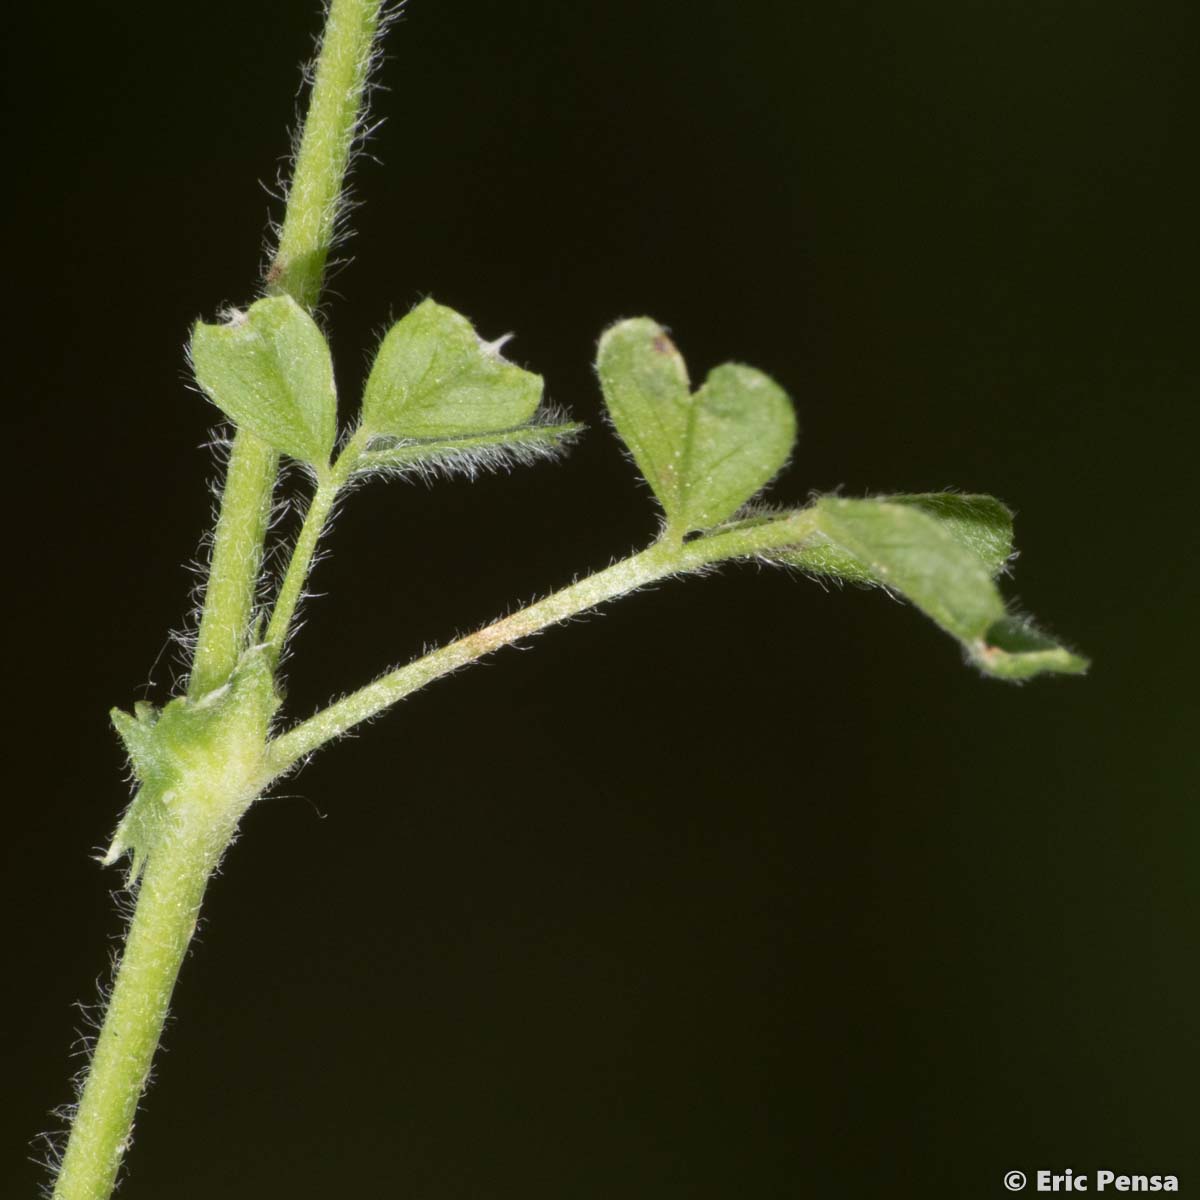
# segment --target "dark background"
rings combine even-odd
[[[390,38],[376,114],[387,119],[354,178],[362,208],[325,306],[347,413],[380,328],[426,293],[467,312],[488,337],[517,330],[511,356],[546,373],[549,396],[593,427],[567,462],[471,483],[373,485],[344,508],[289,679],[292,714],[647,541],[654,507],[603,424],[590,362],[597,333],[615,317],[646,312],[669,324],[697,375],[733,356],[767,369],[794,395],[805,432],[774,499],[954,486],[997,493],[1018,511],[1019,559],[1009,594],[1096,661],[1091,677],[1011,686],[977,677],[930,622],[885,598],[745,568],[659,588],[429,689],[255,808],[210,895],[203,933],[187,962],[124,1197],[482,1197],[999,1196],[1008,1169],[1177,1173],[1186,1193],[1200,1188],[1197,1140],[1200,873],[1195,632],[1196,240],[1196,13],[1190,4],[997,0],[802,4],[415,0]],[[168,695],[180,663],[163,635],[184,626],[198,538],[209,512],[211,410],[187,388],[181,345],[193,318],[253,297],[271,200],[317,5],[220,0],[167,7],[137,2],[45,7],[8,24],[8,380],[5,885],[9,961],[2,1130],[5,1195],[31,1195],[39,1175],[29,1143],[68,1094],[69,1048],[121,926],[108,897],[118,877],[92,863],[128,794],[106,708]]]

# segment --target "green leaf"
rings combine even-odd
[[[768,557],[773,561],[783,563],[798,568],[808,575],[831,578],[840,581],[875,587],[883,585],[868,566],[848,551],[823,535],[818,535],[801,546],[773,552]]]
[[[222,325],[195,324],[189,350],[196,377],[208,398],[237,425],[248,430],[279,451],[318,468],[327,465],[336,436],[336,396],[328,344],[310,315],[289,296],[282,295],[260,300]]]
[[[439,439],[515,428],[528,422],[537,410],[543,391],[542,378],[502,359],[499,344],[482,342],[465,316],[427,299],[393,326],[383,340],[372,367],[364,394],[362,422],[369,435],[421,439]]]
[[[938,493],[902,494],[874,498],[871,502],[911,507],[932,517],[948,535],[979,558],[993,577],[1005,567],[1013,552],[1012,511],[991,496],[943,492]],[[868,565],[838,545],[823,537],[801,547],[779,553],[773,557],[815,575],[824,575],[855,583],[880,586],[887,583],[872,574]]]
[[[1044,672],[1084,674],[1089,666],[1088,660],[1065,649],[1024,619],[1007,616],[987,629],[982,645],[973,649],[971,658],[988,674],[1011,680],[1022,680]]]
[[[852,500],[824,498],[816,506],[818,528],[830,541],[861,563],[877,581],[904,594],[948,632],[968,643],[982,638],[989,626],[1005,617],[1005,608],[985,563],[933,517],[913,506],[874,500]]]
[[[465,473],[472,476],[479,471],[524,464],[557,456],[570,441],[585,429],[584,425],[573,422],[562,422],[553,424],[533,424],[520,428],[458,438],[423,441],[402,441],[395,445],[363,452],[355,468],[357,474],[381,473],[401,475],[413,472],[441,471]]]
[[[610,327],[599,339],[597,369],[608,412],[618,433],[643,476],[670,517],[683,508],[680,466],[681,448],[686,440],[691,403],[689,379],[685,362],[665,331],[650,318],[633,318]]]
[[[696,392],[691,392],[684,360],[661,326],[647,318],[635,318],[615,324],[601,337],[596,365],[608,410],[618,432],[665,511],[668,523],[680,533],[711,528],[734,514],[772,479],[788,459],[797,433],[793,409],[784,391],[760,370],[732,363],[715,368]]]
[[[690,435],[685,454],[684,500],[687,526],[691,529],[708,529],[729,517],[770,482],[790,457],[796,435],[795,415],[786,393],[764,373],[744,365],[726,364],[714,369],[693,398]]]
[[[991,577],[991,564],[996,560],[997,542],[987,541],[986,557],[980,555],[978,530],[964,536],[962,521],[932,515],[925,504],[897,503],[890,500],[851,500],[823,498],[814,507],[817,528],[831,548],[832,557],[851,560],[875,582],[901,593],[965,646],[972,660],[985,672],[1004,678],[1022,679],[1044,672],[1078,673],[1086,669],[1087,661],[1069,652],[1009,615]]]
[[[1013,554],[1013,513],[1002,503],[990,495],[947,492],[904,494],[882,497],[886,502],[912,506],[935,518],[943,528],[961,544],[973,550],[994,577],[1001,572]]]

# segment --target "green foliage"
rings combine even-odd
[[[1066,649],[1040,630],[1027,618],[1008,614],[988,627],[981,644],[974,648],[973,659],[985,672],[998,678],[1019,681],[1044,673],[1083,674],[1090,665],[1087,659]]]
[[[1012,513],[993,497],[946,492],[895,496],[870,500],[820,499],[810,511],[810,534],[801,544],[770,549],[767,556],[817,575],[888,588],[902,594],[963,644],[972,660],[986,673],[1017,680],[1044,672],[1079,673],[1088,664],[1009,615],[993,581],[1012,555]],[[666,513],[668,535],[707,530],[714,545],[723,524],[764,487],[788,459],[795,436],[795,420],[786,394],[763,373],[738,364],[716,367],[699,390],[692,393],[684,360],[661,326],[646,317],[619,322],[600,338],[597,369],[612,422]],[[751,519],[726,527],[743,535],[728,544],[742,550],[757,529],[768,536],[783,518]]]
[[[131,882],[145,873],[123,960],[54,1193],[56,1200],[107,1200],[115,1181],[179,967],[193,929],[206,883],[247,807],[270,785],[327,743],[442,675],[564,619],[648,584],[734,559],[780,560],[813,574],[886,588],[903,595],[961,643],[984,672],[1007,679],[1083,671],[1088,664],[1007,611],[994,582],[1012,555],[1012,514],[992,497],[937,493],[856,500],[825,497],[796,512],[736,516],[786,464],[796,436],[796,419],[786,393],[764,373],[742,364],[719,365],[694,392],[683,359],[661,326],[646,317],[621,321],[599,339],[597,370],[611,420],[666,515],[663,535],[646,549],[390,672],[287,731],[273,732],[279,670],[318,544],[339,493],[355,475],[521,462],[554,453],[582,427],[540,411],[543,379],[510,363],[459,314],[428,299],[392,327],[381,343],[366,386],[360,422],[335,459],[337,405],[329,347],[307,309],[317,303],[379,22],[381,0],[332,0],[276,259],[264,283],[270,295],[221,324],[196,324],[189,351],[204,394],[238,427],[218,521],[189,695],[111,715],[127,750],[138,788],[103,861],[129,856]],[[279,586],[261,576],[279,453],[311,466],[317,483]],[[269,617],[261,602],[273,591]]]
[[[542,424],[535,423],[519,428],[448,439],[435,439],[427,441],[403,441],[377,449],[364,452],[355,464],[355,471],[361,474],[377,472],[402,475],[434,469],[450,470],[461,469],[472,475],[477,469],[515,463],[521,464],[557,454],[585,428],[582,424],[570,421]]]
[[[796,435],[796,420],[788,397],[768,376],[750,367],[730,363],[712,370],[701,388],[692,393],[684,360],[661,326],[646,317],[619,322],[604,333],[599,344],[597,368],[611,420],[665,511],[669,528],[679,534],[712,528],[731,516],[767,484],[788,460]]]
[[[428,298],[391,327],[381,344],[370,373],[363,399],[362,426],[369,435],[411,439],[443,439],[516,428],[532,420],[542,398],[543,379],[508,362],[500,355],[501,343],[487,343],[479,338],[468,319]]]
[[[984,562],[930,515],[914,507],[873,500],[823,499],[817,503],[818,527],[824,536],[862,563],[879,582],[903,593],[946,631],[968,643],[982,637],[989,626],[1004,616],[1004,607]]]
[[[813,540],[778,557],[809,571],[887,587],[903,595],[963,644],[972,660],[987,673],[1010,679],[1024,679],[1043,672],[1080,673],[1088,663],[1009,615],[992,577],[1010,557],[1011,515],[1003,505],[989,497],[935,494],[852,500],[827,497],[815,502]]]
[[[999,575],[1013,554],[1012,514],[1006,506],[991,496],[944,492],[915,494],[901,494],[878,497],[874,501],[914,508],[934,518],[945,533],[979,558],[991,576]],[[817,536],[802,547],[789,549],[774,555],[776,560],[798,567],[806,573],[869,586],[886,586],[886,582],[873,572],[870,565],[827,536]]]
[[[1002,572],[1013,554],[1013,518],[1011,510],[997,499],[988,495],[947,492],[891,495],[885,498],[888,503],[916,508],[934,518],[945,532],[977,555],[993,577]]]
[[[308,313],[287,295],[258,300],[246,313],[236,313],[222,325],[195,324],[189,350],[197,379],[205,394],[234,423],[251,431],[274,449],[319,469],[328,463],[336,435],[336,399],[331,358],[325,338]]]

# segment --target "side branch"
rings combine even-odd
[[[329,520],[337,497],[362,457],[362,448],[368,439],[360,430],[348,443],[331,469],[319,479],[289,559],[265,636],[265,642],[270,646],[273,661],[277,664],[283,656],[294,616],[312,567],[317,546]]]
[[[559,622],[663,578],[696,571],[725,560],[747,557],[801,543],[812,532],[812,521],[806,510],[765,521],[731,526],[680,546],[663,540],[634,555],[386,675],[337,702],[274,740],[268,748],[268,769],[272,779],[286,773],[314,751],[444,675]]]

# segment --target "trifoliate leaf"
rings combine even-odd
[[[788,459],[797,433],[794,413],[786,394],[766,374],[749,367],[730,363],[716,368],[696,392],[690,392],[685,362],[661,326],[647,318],[636,318],[613,325],[600,339],[597,367],[608,410],[618,432],[665,511],[669,523],[681,533],[712,528],[732,515],[770,481]]]
[[[210,400],[237,425],[248,430],[279,451],[316,467],[327,465],[336,435],[336,398],[330,354],[325,338],[309,314],[289,296],[279,295],[257,301],[249,309],[221,325],[197,324],[193,331],[190,354],[198,382]]]
[[[815,504],[816,529],[836,552],[858,562],[871,579],[903,595],[964,644],[973,661],[987,673],[1014,680],[1045,672],[1079,673],[1087,668],[1087,661],[1066,651],[1028,626],[1008,616],[1003,601],[992,580],[989,560],[980,556],[977,531],[965,538],[961,525],[930,514],[923,505],[876,500],[849,500],[825,498]],[[996,560],[996,544],[989,543],[989,559]]]
[[[371,370],[364,394],[362,424],[370,435],[418,439],[448,438],[510,429],[527,423],[534,415],[542,397],[543,379],[501,358],[499,344],[482,342],[465,316],[427,299],[393,326],[383,340]]]

